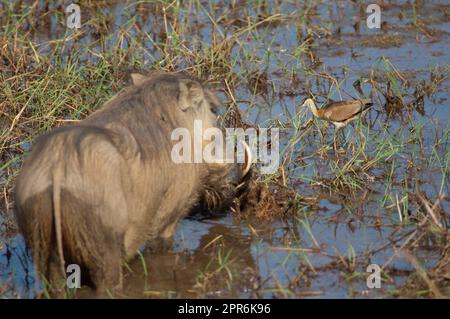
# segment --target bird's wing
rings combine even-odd
[[[363,105],[369,104],[369,102],[357,100],[352,101],[341,101],[333,102],[329,104],[325,107],[324,116],[329,120],[337,122],[342,122],[347,120],[357,115],[364,110]]]

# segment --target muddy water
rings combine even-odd
[[[317,186],[317,181],[332,177],[330,160],[315,154],[321,143],[330,143],[333,131],[320,123],[296,145],[295,155],[302,158],[302,163],[290,165],[287,172],[288,182],[303,196],[318,199],[313,206],[301,206],[295,214],[268,222],[250,218],[243,221],[228,214],[208,219],[185,219],[179,224],[172,252],[144,255],[129,264],[126,271],[124,292],[114,297],[235,297],[296,298],[301,297],[356,298],[392,296],[415,270],[401,255],[395,256],[395,250],[415,229],[414,225],[398,228],[399,218],[394,210],[386,208],[386,194],[395,193],[402,197],[407,193],[404,181],[409,179],[408,159],[421,168],[415,177],[421,179],[422,189],[431,198],[436,198],[439,191],[449,195],[449,179],[440,166],[448,160],[449,98],[449,78],[431,95],[424,98],[424,113],[412,112],[410,118],[387,115],[384,96],[367,83],[361,84],[364,95],[372,95],[375,102],[374,110],[367,115],[367,149],[375,151],[383,140],[391,139],[403,145],[395,154],[369,172],[371,176],[361,188],[344,194],[330,191],[325,187]],[[320,101],[358,96],[353,84],[357,80],[375,74],[381,86],[387,83],[386,72],[393,72],[383,61],[389,60],[409,83],[401,87],[405,100],[412,100],[415,85],[422,80],[430,81],[431,72],[446,73],[450,59],[448,7],[444,1],[430,1],[416,9],[416,16],[426,22],[422,29],[411,27],[415,12],[405,0],[382,8],[383,30],[368,30],[364,24],[366,15],[352,2],[337,1],[332,4],[325,3],[310,12],[308,26],[323,25],[322,29],[312,28],[315,39],[312,45],[316,58],[315,75],[305,73],[301,68],[302,60],[295,54],[299,44],[304,41],[296,24],[303,9],[301,5],[288,2],[275,9],[270,5],[268,10],[291,16],[280,23],[259,29],[257,40],[243,43],[248,55],[260,58],[260,64],[249,61],[246,70],[235,70],[246,75],[258,69],[268,75],[268,92],[254,94],[243,82],[236,90],[236,100],[247,102],[239,105],[246,120],[263,126],[274,117],[287,124],[297,115],[306,123],[310,115],[297,107],[310,91],[318,95]],[[34,297],[36,290],[32,262],[26,251],[21,237],[11,225],[12,212],[8,210],[0,220],[0,295],[6,297]],[[366,267],[373,263],[386,266],[390,273],[380,289],[368,289]],[[432,242],[414,250],[425,268],[433,267],[439,256]],[[205,24],[193,36],[200,36],[205,43],[212,38],[207,16],[200,14],[197,19]],[[117,27],[128,20],[120,5],[105,8],[114,14]],[[411,138],[411,124],[422,129],[423,143],[401,143]],[[53,21],[54,31],[38,34],[44,42],[61,32]],[[283,142],[285,146],[295,129],[286,129]],[[345,131],[346,138],[352,139],[356,133],[352,126]],[[83,290],[77,293],[78,297],[92,297],[91,291]],[[325,73],[338,79],[339,88],[326,78]],[[450,212],[450,203],[445,199],[441,204],[446,213]],[[436,137],[445,141],[441,146],[432,147]],[[298,79],[293,82],[289,73],[297,70]],[[148,57],[150,65],[161,57]],[[387,185],[385,176],[391,174],[391,185]],[[247,9],[255,17],[258,12]],[[152,44],[143,41],[151,50]],[[236,56],[240,61],[246,57]],[[323,130],[325,137],[318,133]]]

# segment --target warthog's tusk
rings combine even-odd
[[[244,164],[242,170],[242,178],[243,178],[247,175],[250,170],[252,162],[252,156],[251,151],[248,145],[245,141],[241,141],[244,146],[245,150],[245,159]]]

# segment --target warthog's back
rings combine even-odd
[[[120,197],[120,187],[114,188],[120,185],[121,181],[126,173],[126,164],[114,141],[114,133],[100,127],[74,126],[69,126],[56,129],[50,133],[41,137],[34,146],[29,156],[32,160],[26,161],[17,179],[16,188],[16,206],[21,204],[28,197],[38,195],[52,186],[54,173],[60,174],[61,188],[69,192],[73,191],[79,199],[94,205],[104,202],[108,193],[115,193],[115,198]],[[106,187],[109,192],[104,192]]]

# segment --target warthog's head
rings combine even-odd
[[[133,87],[142,88],[144,92],[151,94],[159,94],[163,97],[176,99],[176,103],[169,104],[170,107],[176,107],[186,114],[186,119],[192,119],[202,120],[204,128],[216,125],[218,107],[220,106],[220,102],[213,92],[201,81],[184,73],[175,74],[173,73],[162,73],[154,72],[148,76],[136,73],[131,74],[131,78],[133,83]],[[163,98],[148,96],[148,100],[162,100]]]

